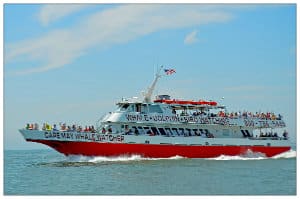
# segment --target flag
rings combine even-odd
[[[177,72],[173,69],[164,69],[164,70],[166,74],[166,75],[170,75],[174,73],[175,73]]]

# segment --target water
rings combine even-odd
[[[293,150],[273,158],[267,158],[258,155],[254,155],[239,157],[221,156],[217,158],[207,159],[188,159],[180,157],[175,157],[167,159],[149,159],[138,156],[112,158],[100,157],[90,157],[76,156],[66,157],[52,150],[29,150],[19,151],[12,150],[8,151],[4,151],[4,194],[7,195],[296,195],[296,152]]]

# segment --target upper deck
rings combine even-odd
[[[150,103],[133,100],[123,100],[117,103],[118,108],[115,112],[111,112],[102,119],[102,122],[109,123],[130,123],[161,124],[171,124],[178,125],[182,124],[201,125],[214,125],[233,126],[246,127],[250,129],[269,128],[282,128],[286,126],[280,114],[278,115],[269,112],[265,113],[258,112],[254,113],[250,112],[233,112],[229,113],[224,105],[218,105],[217,102],[200,100],[199,101],[173,100],[169,99],[169,96],[163,95],[167,97],[165,98],[160,97]]]

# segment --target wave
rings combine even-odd
[[[207,160],[259,160],[276,159],[281,159],[296,158],[296,151],[295,151],[291,149],[291,150],[288,151],[274,156],[272,157],[266,157],[265,154],[261,153],[256,153],[249,150],[244,154],[242,155],[234,156],[222,155],[215,158],[207,158]]]

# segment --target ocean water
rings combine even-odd
[[[76,156],[66,157],[53,150],[6,150],[4,153],[4,195],[296,195],[296,152],[292,150],[278,156],[271,158],[265,158],[255,154],[251,154],[242,157],[238,156],[221,156],[216,158],[206,159],[190,159],[179,157],[174,157],[166,159],[153,159],[143,158],[139,156],[108,158],[104,157],[90,157]]]

